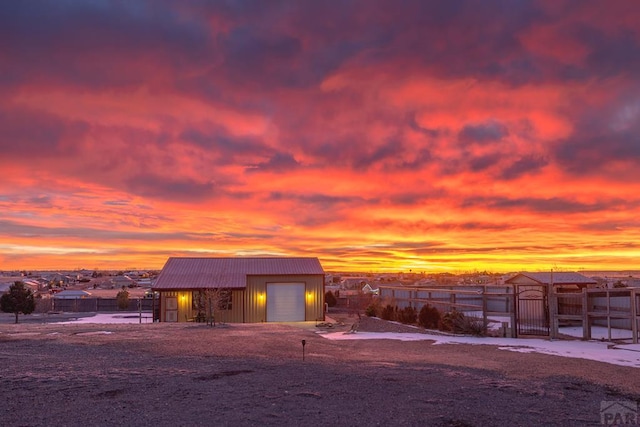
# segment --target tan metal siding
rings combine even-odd
[[[257,323],[266,321],[266,281],[264,276],[248,276],[244,302],[245,311],[244,316],[244,323]]]
[[[231,306],[231,310],[217,310],[214,316],[216,322],[234,323],[243,323],[243,318],[244,290],[237,290],[232,290]]]
[[[167,297],[172,297],[177,298],[177,322],[185,322],[194,317],[195,315],[193,308],[192,291],[169,291],[167,292],[160,292],[160,321],[163,322],[167,321],[166,317],[167,303]]]
[[[305,299],[306,305],[306,320],[309,321],[316,321],[314,320],[323,321],[324,319],[324,275],[320,276],[312,276],[307,282]]]
[[[288,282],[295,283],[305,283],[305,320],[308,321],[320,320],[324,319],[324,275],[256,275],[247,277],[247,285],[244,297],[244,305],[245,309],[244,322],[249,323],[266,322],[266,284],[275,282],[284,283]]]

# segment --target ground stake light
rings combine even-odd
[[[302,348],[303,362],[305,359],[305,350],[306,340],[303,339],[301,342],[302,342]]]

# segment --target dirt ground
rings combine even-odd
[[[361,340],[333,341],[322,337],[316,324],[231,324],[209,327],[203,324],[146,324],[138,325],[62,324],[0,323],[0,424],[26,426],[113,426],[117,425],[192,426],[226,425],[329,426],[409,425],[459,426],[600,425],[600,401],[631,400],[640,401],[640,386],[637,369],[577,359],[504,351],[492,346],[432,345],[430,341]],[[358,330],[395,331],[405,326],[364,318]],[[356,319],[346,317],[328,332],[345,333]]]

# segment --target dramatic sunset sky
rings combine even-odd
[[[161,268],[168,256],[318,256],[326,270],[459,272],[481,270],[501,272],[542,269],[639,269],[640,253],[640,1],[372,1],[168,1],[2,1],[0,13],[0,270],[67,268]]]

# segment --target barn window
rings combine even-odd
[[[221,310],[231,310],[232,308],[232,291],[228,289],[221,289],[220,292],[220,296],[218,300],[218,309]]]
[[[193,292],[192,305],[193,309],[202,312],[209,312],[209,305],[216,310],[232,310],[232,291],[228,289],[213,288],[215,289],[199,290]]]

